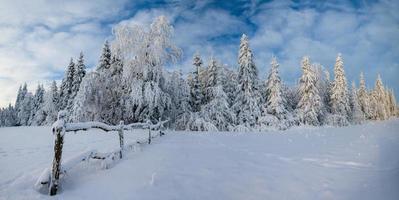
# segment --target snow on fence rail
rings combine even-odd
[[[159,136],[165,134],[160,130],[165,127],[163,125],[169,121],[167,120],[163,121],[159,120],[158,124],[153,124],[149,121],[146,123],[134,123],[126,125],[125,126],[122,120],[119,125],[108,125],[104,123],[98,122],[68,123],[65,120],[67,113],[61,110],[58,114],[58,118],[52,127],[52,132],[55,137],[54,156],[51,172],[49,168],[45,169],[40,176],[35,185],[36,189],[42,192],[48,190],[49,195],[56,195],[60,184],[60,174],[70,169],[82,161],[93,159],[101,159],[106,162],[112,160],[121,159],[123,150],[135,148],[135,144],[151,143],[152,138],[157,137],[151,135],[151,130],[159,130]],[[63,146],[63,140],[66,132],[86,131],[90,129],[100,129],[106,132],[117,131],[119,136],[120,146],[116,150],[109,153],[100,153],[96,151],[88,151],[80,154],[62,163],[63,165],[61,169],[62,150]],[[148,140],[144,141],[138,141],[132,144],[125,145],[124,138],[124,130],[133,130],[135,129],[148,129]]]

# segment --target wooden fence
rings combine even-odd
[[[151,143],[152,138],[163,135],[162,129],[165,127],[163,126],[168,120],[163,121],[159,120],[158,124],[153,124],[149,121],[146,123],[134,123],[126,125],[125,126],[122,120],[119,125],[108,125],[104,123],[98,122],[68,123],[65,121],[67,113],[64,111],[59,112],[57,121],[53,124],[52,129],[53,135],[55,136],[54,155],[51,172],[47,168],[40,176],[36,183],[36,189],[43,192],[43,190],[48,191],[48,195],[56,195],[60,185],[60,174],[71,168],[80,162],[85,160],[92,159],[113,160],[122,158],[124,150],[133,148],[135,144],[125,145],[124,136],[124,130],[144,129],[148,129],[148,139],[145,143]],[[67,162],[63,162],[63,168],[61,168],[61,163],[64,135],[68,132],[85,131],[90,129],[100,129],[107,132],[113,131],[118,133],[120,146],[116,151],[109,153],[101,153],[94,151],[90,151],[80,154]],[[152,135],[152,131],[158,131],[159,134]],[[143,141],[137,141],[136,144],[140,144],[144,143]]]

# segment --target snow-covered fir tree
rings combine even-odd
[[[215,59],[212,57],[207,71],[208,81],[206,85],[206,104],[202,108],[201,113],[204,119],[205,119],[214,125],[217,129],[221,131],[225,131],[232,130],[233,126],[236,122],[236,117],[234,112],[230,108],[228,100],[228,97],[224,91],[222,83],[222,77],[221,73],[220,68]]]
[[[123,72],[123,63],[121,58],[119,56],[121,55],[117,54],[112,55],[112,58],[109,69],[105,69],[103,74],[101,74],[101,81],[104,87],[102,88],[104,89],[103,93],[104,95],[102,104],[104,105],[101,110],[101,116],[103,120],[108,123],[114,124],[118,124],[123,118],[123,114],[122,105],[123,104],[122,97],[124,93]]]
[[[42,85],[38,84],[37,88],[33,97],[31,115],[30,113],[29,125],[41,125],[41,124],[45,119],[46,116],[44,114],[41,110],[44,102],[44,99],[45,91]]]
[[[285,129],[289,127],[290,123],[287,118],[288,118],[288,111],[286,107],[286,100],[283,94],[282,89],[282,85],[278,70],[279,65],[276,58],[273,55],[271,63],[271,68],[265,84],[265,101],[262,107],[262,114],[259,122],[261,126],[270,126],[275,127],[279,129]]]
[[[63,79],[61,83],[59,95],[60,95],[59,102],[58,106],[60,110],[63,110],[68,108],[68,106],[72,99],[72,95],[75,70],[75,63],[73,62],[73,58],[71,58]]]
[[[235,70],[233,70],[229,69],[227,65],[225,65],[220,69],[221,73],[220,72],[221,79],[221,83],[223,86],[223,88],[228,98],[228,100],[230,107],[234,103],[237,91],[237,84],[238,86],[237,79],[237,74]]]
[[[193,58],[193,65],[195,69],[194,70],[192,73],[192,79],[190,83],[190,96],[191,94],[190,100],[190,104],[193,111],[194,112],[198,112],[201,110],[201,106],[203,101],[203,94],[201,86],[200,77],[200,72],[201,66],[203,63],[201,58],[199,54],[197,53]]]
[[[106,40],[103,46],[102,53],[100,57],[99,64],[98,64],[96,69],[98,72],[109,68],[111,63],[111,50],[109,45],[108,40]]]
[[[358,98],[357,90],[354,82],[352,82],[352,87],[350,97],[350,105],[351,111],[350,116],[350,120],[352,124],[358,124],[362,123],[365,119],[363,111],[361,109]]]
[[[217,61],[215,60],[213,56],[212,56],[209,62],[209,63],[206,74],[206,81],[204,85],[204,102],[205,104],[211,101],[213,97],[212,95],[214,95],[213,90],[213,89],[217,84],[219,72]]]
[[[394,89],[389,89],[388,91],[387,89],[388,95],[388,100],[389,104],[388,109],[390,110],[390,114],[392,114],[389,116],[397,116],[398,112],[396,102],[395,96],[393,90]]]
[[[17,102],[16,100],[16,105],[18,106],[16,109],[17,123],[18,125],[23,126],[29,125],[29,120],[32,108],[32,94],[28,92],[26,83],[24,83],[24,84],[18,95]]]
[[[16,112],[14,108],[11,104],[11,103],[7,106],[9,107],[1,108],[0,109],[0,127],[4,126],[7,127],[12,126],[16,126],[17,124],[17,119]]]
[[[386,100],[384,99],[386,98],[385,91],[380,75],[378,73],[378,75],[377,79],[375,83],[375,87],[373,93],[373,95],[377,103],[376,107],[373,108],[377,109],[375,111],[375,119],[379,120],[383,120],[387,119],[387,114],[385,104]]]
[[[248,37],[244,34],[243,34],[240,41],[240,45],[238,57],[238,63],[239,65],[237,81],[238,81],[238,85],[237,92],[233,108],[237,116],[237,122],[240,127],[238,128],[250,128],[255,126],[261,113],[259,107],[260,97],[258,89],[258,71],[253,60],[253,55],[249,45]]]
[[[170,112],[170,119],[172,124],[175,129],[180,130],[189,130],[190,128],[188,125],[192,115],[190,103],[190,87],[184,78],[181,71],[174,71],[169,75],[171,76],[165,80],[168,80],[167,87],[168,85],[168,91],[171,95],[172,104],[173,106]]]
[[[329,92],[331,88],[331,85],[329,71],[322,66],[322,65],[318,63],[313,63],[312,68],[315,73],[316,82],[316,86],[319,92],[319,95],[322,101],[321,108],[320,119],[320,123],[323,124],[328,123],[328,112],[330,111],[329,104],[330,99],[329,98],[330,94]]]
[[[53,81],[48,91],[45,93],[43,107],[42,105],[41,111],[45,117],[44,121],[41,122],[41,125],[50,125],[54,122],[56,121],[59,109],[58,108],[58,101],[59,97],[57,85],[55,81]]]
[[[102,121],[100,116],[101,110],[100,110],[102,103],[102,84],[103,84],[100,80],[100,76],[98,72],[94,71],[88,73],[83,79],[78,92],[75,98],[73,106],[73,111],[71,114],[71,120],[76,122],[83,121]]]
[[[28,91],[22,100],[22,101],[19,112],[18,113],[19,124],[22,126],[26,126],[29,125],[29,120],[30,118],[33,105],[33,97],[32,93],[29,92]]]
[[[68,107],[69,109],[70,111],[73,105],[73,101],[79,90],[81,82],[86,74],[86,67],[84,63],[84,57],[83,52],[80,52],[80,53],[79,57],[75,66],[74,74],[73,75],[71,97],[69,98]]]
[[[369,96],[367,91],[365,82],[363,73],[360,73],[360,77],[359,88],[357,94],[360,107],[366,119],[371,119],[370,103]]]
[[[320,118],[322,105],[322,101],[319,95],[319,92],[316,85],[316,77],[315,73],[312,68],[309,57],[304,56],[301,63],[302,73],[299,84],[299,93],[300,99],[298,104],[296,108],[296,112],[299,119],[300,123],[308,125],[313,125],[315,126],[320,125]]]
[[[340,126],[348,125],[349,122],[348,119],[350,111],[349,102],[347,83],[345,75],[343,62],[342,55],[338,54],[334,68],[334,80],[333,85],[331,89],[330,101],[331,111],[332,115],[330,121],[332,121],[332,124]]]

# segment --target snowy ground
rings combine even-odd
[[[51,164],[53,153],[53,140],[49,127],[0,128],[0,199],[155,199],[313,199],[399,199],[399,119],[382,122],[374,122],[363,125],[340,128],[297,128],[282,132],[252,133],[199,133],[170,132],[164,137],[158,138],[150,145],[145,146],[139,151],[127,153],[125,158],[117,163],[110,169],[104,170],[96,162],[82,163],[70,171],[63,180],[61,194],[51,197],[39,193],[34,190],[33,185],[43,169]],[[118,148],[118,139],[116,135],[99,131],[91,131],[87,134],[66,134],[64,159],[88,149],[95,149],[106,152]],[[145,133],[132,133],[127,136],[128,142],[145,137]]]

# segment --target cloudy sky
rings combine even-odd
[[[94,0],[90,1],[74,0],[65,1],[61,0],[0,0],[0,107],[13,102],[19,85],[27,82],[32,92],[38,83],[48,84],[49,80],[60,80],[71,57],[77,57],[80,51],[84,52],[88,67],[93,68],[96,64],[104,41],[112,38],[112,26],[127,20],[145,24],[150,23],[157,15],[166,15],[175,28],[175,43],[185,51],[180,62],[168,68],[180,69],[184,72],[192,71],[191,60],[193,53],[200,52],[205,61],[212,55],[232,68],[236,68],[236,60],[240,36],[244,33],[250,37],[250,45],[253,50],[257,66],[260,70],[260,78],[264,78],[268,69],[271,56],[276,55],[279,60],[282,78],[288,84],[294,84],[300,75],[300,58],[308,54],[313,62],[319,62],[331,71],[337,55],[340,51],[343,55],[347,79],[358,81],[359,72],[364,71],[368,87],[373,85],[376,77],[379,72],[385,84],[393,88],[398,96],[399,90],[399,1],[395,0],[379,1],[268,1],[214,1],[210,0],[198,1],[177,1],[107,0]]]

